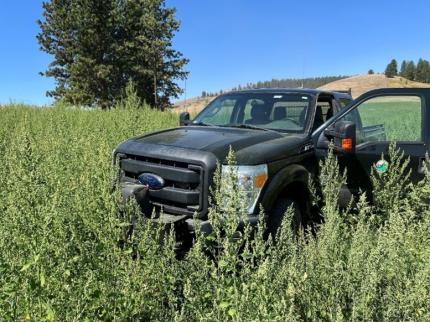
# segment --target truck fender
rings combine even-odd
[[[270,210],[280,195],[285,194],[295,198],[300,205],[303,211],[307,212],[308,210],[310,198],[308,186],[309,178],[310,174],[306,168],[298,164],[294,164],[288,166],[277,172],[273,178],[269,181],[267,186],[262,195],[261,202],[262,208],[266,211]],[[293,191],[287,191],[286,188],[291,185]]]

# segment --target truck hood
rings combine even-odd
[[[179,147],[183,148],[201,150],[213,152],[219,149],[225,149],[225,147],[231,145],[235,151],[237,151],[248,146],[281,137],[280,133],[258,130],[241,129],[231,128],[192,126],[194,127],[184,127],[173,129],[144,136],[137,138],[136,140],[148,143]]]
[[[276,159],[291,153],[296,154],[300,151],[286,151],[294,149],[303,144],[305,137],[304,135],[291,135],[270,131],[222,127],[187,126],[152,133],[131,139],[123,143],[117,148],[117,152],[128,154],[132,154],[151,153],[151,147],[164,146],[163,151],[174,153],[176,149],[183,152],[184,150],[193,151],[203,151],[211,153],[219,160],[224,161],[230,145],[235,152],[238,163],[243,164],[256,164],[268,159]],[[143,149],[148,151],[137,151]]]

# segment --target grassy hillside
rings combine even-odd
[[[238,192],[218,191],[209,214],[216,231],[207,239],[198,236],[196,245],[184,260],[178,261],[171,249],[172,241],[169,237],[163,245],[157,242],[160,232],[140,219],[132,241],[118,248],[118,239],[128,222],[127,218],[139,211],[133,203],[127,205],[125,219],[117,215],[118,193],[111,190],[116,171],[111,162],[111,151],[122,140],[144,132],[177,125],[177,114],[144,109],[140,110],[85,111],[65,108],[38,109],[20,106],[0,108],[0,288],[0,320],[11,321],[385,321],[430,321],[430,206],[427,201],[430,188],[430,177],[414,188],[406,187],[400,162],[393,152],[389,172],[374,178],[376,199],[373,207],[362,199],[356,212],[336,210],[336,197],[343,179],[339,176],[335,159],[330,156],[322,170],[321,182],[327,202],[322,210],[326,223],[313,234],[293,236],[290,229],[291,219],[286,220],[275,245],[263,241],[261,226],[253,238],[247,229],[240,244],[231,238],[243,210],[237,210],[235,201],[242,199]],[[218,228],[221,215],[227,221],[223,232]],[[228,207],[225,213],[219,213],[220,205]]]
[[[195,114],[202,110],[205,106],[207,106],[209,102],[213,100],[216,96],[208,96],[204,97],[197,97],[184,101],[180,101],[176,103],[175,103],[174,107],[173,112],[180,113],[186,111],[192,114]]]
[[[429,88],[430,84],[422,83],[408,80],[402,77],[397,76],[393,78],[388,78],[384,75],[380,74],[375,74],[371,75],[360,75],[347,78],[332,82],[322,86],[318,88],[331,91],[336,90],[352,90],[352,96],[355,98],[368,91],[379,88],[409,88],[414,87],[425,88]]]

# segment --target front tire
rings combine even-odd
[[[267,221],[267,235],[271,235],[273,240],[275,239],[279,229],[282,225],[286,213],[291,206],[293,212],[293,216],[291,224],[291,228],[296,235],[299,229],[302,224],[302,214],[298,203],[294,199],[280,197],[278,198],[269,214]]]

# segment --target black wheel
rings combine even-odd
[[[300,208],[298,203],[292,199],[280,197],[275,203],[272,209],[268,214],[267,225],[267,234],[272,236],[275,240],[277,231],[281,227],[283,219],[285,218],[285,214],[291,206],[293,211],[293,216],[291,226],[294,234],[298,233],[299,228],[302,224],[302,216]]]

